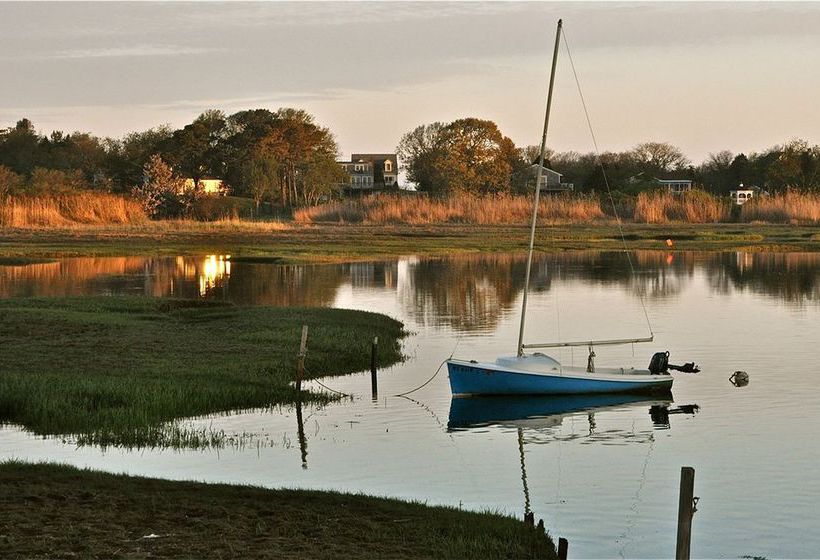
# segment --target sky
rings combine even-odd
[[[0,129],[27,116],[41,133],[78,130],[114,137],[166,123],[181,128],[206,109],[221,109],[228,113],[251,108],[300,107],[334,132],[343,157],[353,152],[393,152],[402,135],[421,124],[470,116],[491,119],[519,146],[539,143],[556,22],[563,18],[568,43],[601,150],[623,150],[645,141],[668,141],[680,147],[695,163],[724,148],[736,153],[760,151],[795,137],[820,142],[820,3],[555,3],[543,2],[445,3],[441,2],[243,3],[0,3]],[[555,150],[589,152],[593,149],[566,49],[561,48],[548,144]]]

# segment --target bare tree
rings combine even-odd
[[[631,152],[637,163],[647,171],[657,171],[666,172],[676,170],[690,165],[690,161],[679,148],[669,143],[663,142],[646,142],[636,146]]]

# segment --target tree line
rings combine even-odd
[[[758,153],[740,154],[724,151],[710,154],[704,163],[696,165],[677,147],[667,142],[645,142],[623,152],[604,152],[598,157],[595,153],[561,152],[547,149],[544,165],[564,175],[563,181],[573,183],[576,191],[587,192],[610,189],[630,195],[656,186],[656,178],[676,177],[690,179],[699,187],[718,195],[724,195],[741,183],[774,192],[790,189],[820,192],[820,146],[796,139]],[[477,194],[496,193],[524,193],[534,185],[531,166],[539,160],[540,146],[517,147],[492,121],[469,118],[446,123],[438,122],[419,126],[402,137],[397,150],[409,180],[417,184],[419,189],[437,195],[464,192]]]
[[[138,194],[155,198],[183,188],[182,179],[191,178],[195,192],[201,179],[208,177],[223,179],[234,194],[285,206],[314,203],[324,196],[331,194],[346,177],[336,162],[338,148],[332,133],[317,123],[312,115],[300,109],[283,108],[276,111],[260,109],[242,111],[229,115],[217,110],[206,111],[189,124],[179,129],[163,126],[128,134],[121,139],[99,138],[84,132],[65,133],[56,131],[47,136],[39,135],[29,119],[19,120],[15,126],[0,131],[0,193],[57,193],[80,189],[92,189],[109,192]]]
[[[223,179],[233,194],[280,206],[310,205],[336,194],[348,177],[336,162],[339,150],[332,133],[302,109],[284,108],[273,111],[262,109],[245,110],[229,115],[217,110],[206,111],[179,130],[164,125],[118,138],[100,138],[86,132],[39,134],[30,120],[23,118],[14,126],[0,130],[0,196],[11,193],[57,193],[81,189],[138,194],[153,213],[172,197],[177,208],[185,208],[198,193],[199,180],[208,177]],[[677,147],[667,142],[645,142],[623,152],[605,152],[598,158],[596,154],[547,150],[546,165],[559,172],[582,193],[610,189],[630,194],[653,186],[654,178],[673,173],[692,180],[703,189],[722,195],[741,183],[774,192],[790,189],[820,192],[820,147],[803,140],[795,140],[755,153],[737,155],[725,150],[711,155],[697,166]],[[532,189],[532,164],[538,160],[538,146],[517,147],[493,121],[466,117],[447,123],[437,122],[419,126],[402,136],[396,151],[408,180],[420,190],[434,195],[524,193]],[[192,179],[193,191],[180,196],[185,187],[183,177]]]

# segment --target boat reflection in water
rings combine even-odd
[[[684,405],[672,408],[672,394],[650,396],[644,395],[617,393],[615,394],[586,394],[555,396],[472,397],[452,398],[447,429],[453,431],[480,427],[499,426],[530,428],[546,428],[560,425],[565,417],[579,413],[589,413],[592,423],[592,413],[640,406],[649,406],[649,413],[654,425],[658,428],[669,429],[669,416],[673,414],[694,414],[699,410],[698,404]]]

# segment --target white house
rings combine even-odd
[[[566,183],[562,181],[562,174],[546,167],[542,167],[542,171],[539,188],[540,192],[566,192],[574,190],[574,183]],[[538,165],[537,163],[530,166],[530,175],[533,179],[529,183],[533,185],[538,171]]]
[[[679,179],[656,179],[657,183],[662,187],[674,194],[680,194],[692,190],[693,186],[693,181],[689,179]]]
[[[206,177],[199,179],[199,186],[205,194],[211,194],[222,195],[227,194],[227,188],[224,184],[223,180],[215,178]],[[195,185],[195,182],[193,178],[185,178],[185,189],[193,189]]]
[[[730,196],[736,205],[742,205],[747,202],[754,197],[755,193],[757,189],[753,187],[746,187],[741,183],[737,188],[730,191]]]

